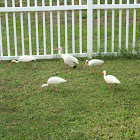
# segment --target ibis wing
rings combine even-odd
[[[116,83],[120,83],[120,82],[115,76],[111,75],[107,75],[105,78],[105,80],[106,82],[111,84]]]
[[[34,60],[36,60],[36,58],[32,56],[24,55],[25,56],[21,56],[19,59],[20,62],[28,62]]]
[[[78,61],[80,61],[76,58],[70,55],[66,55],[64,59],[64,63],[65,63],[73,67],[74,65],[75,67],[75,63],[78,64],[79,64]]]
[[[48,79],[48,84],[52,84],[53,85],[61,83],[66,82],[66,80],[62,78],[55,76]]]
[[[99,59],[93,59],[89,61],[89,65],[92,66],[96,66],[100,65],[104,63],[104,61]]]

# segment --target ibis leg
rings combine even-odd
[[[94,72],[95,75],[95,68],[93,66]]]
[[[68,69],[72,68],[70,67],[72,66],[68,66]]]
[[[70,69],[72,67],[70,66],[66,67],[64,68],[66,69]]]
[[[30,62],[31,68],[32,71],[32,64]]]
[[[110,85],[110,91],[111,89],[111,83]]]
[[[115,86],[113,87],[115,90]],[[114,84],[116,85],[118,84]]]
[[[56,90],[56,91],[58,95],[58,91],[55,85],[54,87]]]
[[[28,68],[28,64],[27,63],[26,70]]]
[[[99,74],[100,74],[101,67],[100,65]]]

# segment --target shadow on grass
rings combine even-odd
[[[57,93],[53,88],[53,86],[48,87],[43,89],[42,93],[41,92],[41,87],[38,91],[38,93],[35,93],[38,94],[39,93],[40,94],[44,95],[43,94],[48,94],[56,96],[62,95],[60,96],[66,97],[73,94],[77,94],[77,90],[73,89],[67,89],[69,88],[66,89],[65,87],[65,89],[57,86],[58,94]],[[60,88],[61,88],[61,89],[60,90]],[[40,91],[39,91],[39,90],[40,90]]]

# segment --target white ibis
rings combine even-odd
[[[110,91],[111,89],[111,84],[119,84],[120,82],[115,76],[111,75],[106,75],[106,71],[104,70],[102,74],[104,74],[104,80],[108,83],[110,84]],[[114,87],[115,89],[115,86]]]
[[[95,68],[94,67],[99,66],[100,66],[99,73],[100,74],[101,65],[105,62],[102,60],[97,59],[93,59],[89,61],[87,59],[84,65],[83,70],[84,70],[86,65],[91,66],[93,66],[94,69],[94,74],[95,72]]]
[[[32,56],[24,55],[25,56],[21,56],[18,60],[19,61],[13,60],[12,59],[11,64],[10,69],[12,66],[13,62],[17,63],[22,62],[26,62],[26,63],[31,61],[34,60],[35,62],[36,58]],[[29,63],[31,66],[31,71],[32,69],[32,65],[33,64]],[[26,68],[27,70],[28,65],[28,63]]]
[[[55,76],[50,78],[49,78],[47,82],[47,84],[43,84],[41,87],[41,93],[43,89],[43,88],[48,86],[49,85],[54,85],[54,90],[55,88],[58,95],[57,87],[56,89],[56,84],[62,83],[67,81],[66,80],[62,78]]]
[[[63,59],[65,64],[69,65],[68,69],[69,68],[73,67],[76,68],[76,64],[80,64],[78,62],[79,60],[75,57],[68,54],[62,54],[62,48],[60,47],[55,50],[58,50],[60,51],[60,55]]]

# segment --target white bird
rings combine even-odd
[[[66,80],[62,78],[55,76],[50,78],[49,78],[47,82],[47,84],[43,84],[41,87],[41,93],[43,89],[43,88],[48,86],[49,85],[54,85],[54,90],[55,88],[58,95],[57,87],[56,89],[56,84],[62,83],[67,81]]]
[[[86,65],[91,66],[93,66],[94,69],[94,74],[95,72],[95,68],[94,67],[99,66],[100,66],[99,73],[100,74],[101,65],[105,62],[102,60],[97,59],[93,59],[89,61],[87,59],[84,65],[83,70],[84,70]]]
[[[111,89],[111,84],[119,84],[120,82],[115,76],[111,75],[106,75],[106,71],[104,70],[102,74],[104,74],[104,80],[108,83],[110,84],[110,91]],[[115,86],[114,87],[115,89]]]
[[[32,61],[32,60],[36,61],[36,58],[32,56],[24,55],[25,56],[21,56],[18,60],[19,61],[13,60],[12,59],[11,64],[10,69],[12,66],[13,62],[17,63],[22,62],[27,62],[25,63]],[[31,71],[32,69],[32,65],[33,64],[29,63],[31,66]],[[28,65],[28,63],[26,68],[27,70]]]
[[[60,55],[63,59],[65,64],[66,62],[66,64],[70,66],[68,68],[74,67],[75,68],[76,68],[76,64],[80,64],[78,62],[79,60],[75,57],[68,54],[62,54],[62,49],[63,48],[59,47],[55,50],[59,50],[60,51]]]

